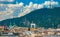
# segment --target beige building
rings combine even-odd
[[[0,26],[0,32],[3,32],[5,27],[6,26]]]

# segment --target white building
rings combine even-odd
[[[31,24],[31,28],[36,28],[36,24],[32,22]]]

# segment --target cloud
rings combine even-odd
[[[15,4],[0,4],[0,21],[11,18],[13,18],[17,17],[16,14],[18,15],[18,12],[19,14],[22,10],[20,9],[23,9],[23,3],[21,2],[22,3],[17,4],[19,3]]]
[[[22,6],[25,4],[22,2],[20,2],[19,5]]]
[[[38,5],[38,9],[45,7],[44,6],[40,4]]]
[[[16,4],[0,4],[0,21],[11,18],[14,18],[23,16],[29,13],[34,10],[44,8],[46,5],[47,7],[45,8],[49,8],[50,6],[50,2],[52,6],[54,5],[58,5],[58,2],[52,1],[53,2],[47,1],[43,2],[45,3],[39,4],[31,2],[30,1],[29,5],[25,5],[25,7],[23,2],[17,3],[16,1]],[[11,1],[12,0],[10,0],[10,1]]]
[[[58,4],[58,2],[54,1],[50,2],[52,1],[45,1],[44,5],[48,7],[50,7],[50,5],[53,6],[53,5],[57,6]]]
[[[1,10],[0,13],[0,21],[3,20],[10,18],[12,18],[13,11],[12,10],[8,8],[8,5],[4,5],[6,4],[2,5],[4,10]],[[0,9],[1,9],[1,8],[0,7]]]
[[[33,2],[30,2],[29,5],[26,5],[23,10],[18,16],[19,17],[23,16],[29,13],[34,10],[43,8],[43,5],[41,4],[33,4]]]
[[[53,2],[49,1],[45,1],[44,5],[51,5],[49,4],[53,5],[57,5],[58,3],[59,2],[51,1]]]
[[[25,11],[23,8],[22,14],[21,12],[18,16],[19,17],[23,16],[29,13],[34,10],[44,8],[44,6],[48,6],[45,8],[50,8],[50,4],[51,6],[55,5],[58,5],[58,2],[52,1],[53,2],[49,1],[45,1],[44,3],[40,4],[35,4],[37,3],[33,4],[33,2],[30,2],[28,6],[27,4],[25,7]]]

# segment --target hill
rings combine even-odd
[[[11,22],[11,25],[14,25],[14,22],[17,26],[26,27],[30,26],[30,23],[34,22],[36,25],[36,27],[40,27],[51,28],[57,28],[59,26],[60,22],[60,7],[56,7],[58,8],[51,8],[53,9],[46,8],[40,9],[33,11],[26,15],[19,18],[8,19],[6,20],[0,21],[0,25],[5,25],[9,26]]]

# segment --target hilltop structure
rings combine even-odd
[[[36,24],[32,22],[31,24],[31,28],[36,28]]]

